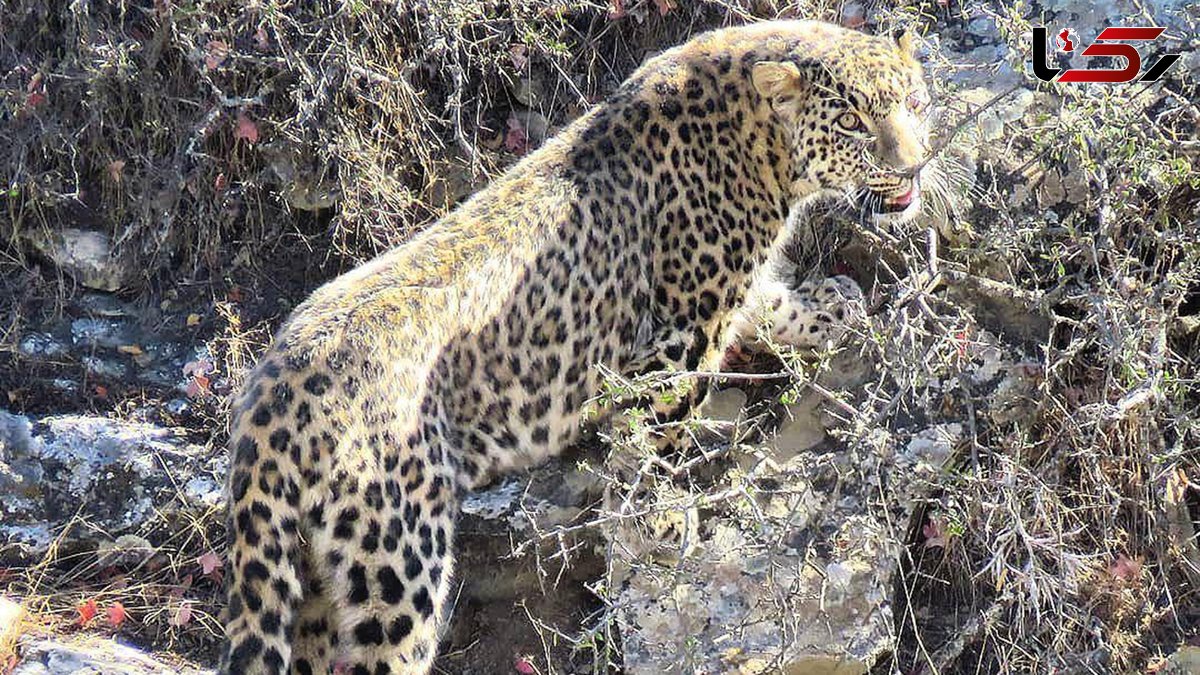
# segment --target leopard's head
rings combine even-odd
[[[835,193],[852,200],[882,223],[902,223],[910,220],[921,210],[921,175],[930,149],[927,119],[930,98],[915,51],[914,39],[908,31],[881,38],[822,23],[817,31],[810,30],[791,44],[783,58],[758,61],[752,68],[752,82],[777,124],[782,124],[791,143],[793,173],[792,196],[797,200],[823,193]]]

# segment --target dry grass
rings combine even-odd
[[[0,18],[0,73],[9,140],[0,151],[0,171],[8,231],[2,233],[9,265],[26,263],[19,241],[36,229],[69,225],[109,233],[116,257],[145,271],[143,282],[174,262],[184,274],[220,275],[242,246],[254,257],[281,234],[305,228],[296,210],[318,210],[328,252],[360,260],[407,238],[512,159],[515,144],[504,145],[511,118],[539,112],[553,126],[569,120],[612,89],[651,50],[662,48],[701,28],[735,21],[752,10],[736,4],[710,3],[660,16],[653,2],[626,2],[628,17],[612,20],[610,4],[577,0],[542,3],[483,3],[465,0],[393,4],[361,1],[309,3],[151,0],[80,5],[14,0]],[[765,3],[753,16],[794,13],[798,8]]]

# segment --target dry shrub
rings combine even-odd
[[[229,265],[228,248],[249,245],[254,252],[296,230],[323,236],[320,245],[356,262],[397,243],[450,207],[526,147],[545,133],[537,112],[553,127],[573,118],[612,89],[645,55],[706,27],[812,9],[777,4],[702,3],[685,9],[653,2],[486,2],[447,0],[414,3],[157,0],[86,2],[11,0],[0,15],[0,82],[7,141],[0,149],[0,179],[5,187],[6,245],[11,263],[24,263],[19,239],[39,228],[80,227],[110,234],[117,258],[152,276],[171,263],[181,263],[183,274],[220,274]],[[296,211],[313,210],[320,215],[315,226]]]

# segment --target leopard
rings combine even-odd
[[[919,210],[921,174],[930,146],[925,109],[929,96],[914,36],[908,32],[873,35],[815,20],[774,20],[705,32],[644,61],[617,89],[448,214],[396,247],[326,283],[297,306],[243,382],[230,408],[229,433],[227,602],[219,673],[403,675],[430,673],[448,614],[452,578],[488,573],[455,567],[453,550],[458,509],[468,491],[562,453],[578,438],[605,375],[711,369],[723,356],[723,342],[759,271],[785,237],[790,212],[811,200],[866,195],[874,218],[890,223],[909,223]],[[650,401],[658,420],[684,419],[696,396]]]

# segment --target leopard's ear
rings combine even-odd
[[[782,61],[761,61],[754,64],[751,73],[751,78],[754,89],[761,95],[775,113],[785,118],[792,118],[798,113],[809,96],[814,81],[812,72],[806,63],[801,64],[788,60]]]
[[[898,29],[893,32],[893,38],[900,52],[911,57],[916,57],[918,45],[915,35],[909,29]]]
[[[800,69],[793,61],[759,61],[754,64],[751,73],[751,80],[756,91],[767,99],[775,100],[781,97],[802,95],[806,87],[806,79]]]

